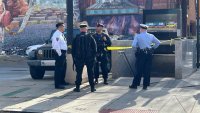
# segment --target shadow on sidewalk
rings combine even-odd
[[[55,89],[51,86],[46,88],[52,89],[52,91],[50,91],[36,98],[30,100],[15,104],[5,107],[3,108],[7,111],[14,111],[16,108],[17,112],[19,109],[23,111],[24,112],[47,112],[52,110],[56,110],[57,112],[57,108],[67,104],[79,98],[91,93],[90,88],[90,86],[84,84],[82,88],[81,87],[81,92],[77,93],[78,92],[73,92],[74,86],[75,85],[70,85],[64,90],[57,90]],[[99,84],[99,85],[95,87],[98,88],[104,86],[103,84]],[[49,79],[48,77],[47,79]],[[68,98],[65,98],[66,97]]]
[[[172,84],[168,87],[169,86],[164,87],[160,87],[160,89],[154,89],[153,87],[160,82],[151,84],[151,88],[150,86],[148,90],[140,90],[141,87],[138,87],[138,90],[133,89],[129,89],[129,91],[123,95],[118,98],[113,100],[102,107],[101,108],[99,111],[99,113],[103,113],[118,112],[126,112],[124,111],[131,112],[134,108],[135,106],[140,107],[148,107],[151,103],[152,102],[157,103],[155,102],[158,102],[153,100],[158,99],[167,95],[170,93],[170,89],[171,90],[177,86],[181,81],[171,80],[167,81],[164,82],[169,82]],[[144,111],[140,110],[136,110],[132,112],[147,112],[158,113],[158,111],[156,110],[150,110]],[[130,111],[126,111],[129,110],[131,110]],[[141,99],[142,97],[142,101]],[[139,100],[139,104],[138,102]],[[143,101],[145,102],[142,102]]]
[[[162,81],[151,84],[151,87],[149,87],[149,90],[143,90],[137,89],[139,90],[128,89],[125,94],[122,95],[118,98],[116,98],[112,100],[108,103],[101,107],[99,110],[100,113],[108,113],[112,111],[116,111],[129,109],[135,107],[135,106],[144,107],[150,107],[151,102],[158,104],[160,103],[156,103],[158,99],[167,95],[168,95],[173,88],[175,88],[180,85],[179,84],[183,82],[182,80],[170,80],[166,81]],[[54,85],[45,88],[49,88],[48,92],[39,96],[39,97],[20,103],[4,107],[13,110],[14,108],[23,110],[21,111],[34,112],[42,112],[58,110],[58,108],[59,108],[80,98],[86,95],[90,94],[90,88],[87,84],[87,86],[82,88],[80,93],[75,93],[72,91],[74,87],[75,86],[70,85],[64,90],[55,90],[52,86]],[[128,81],[117,81],[117,80],[110,86],[116,86],[129,87],[125,85],[129,84],[126,82]],[[160,82],[167,82],[168,85],[164,86],[163,86],[159,84],[163,84]],[[105,86],[102,84],[100,84],[95,87],[99,88]],[[200,94],[196,96],[199,98]],[[155,86],[158,84],[159,86]],[[140,88],[142,87],[137,87]],[[67,113],[67,108],[66,111]]]

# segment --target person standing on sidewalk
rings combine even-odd
[[[84,66],[85,64],[87,67],[88,77],[89,83],[91,87],[91,92],[92,92],[96,91],[94,81],[94,75],[93,71],[95,60],[97,49],[96,43],[94,37],[93,39],[92,35],[87,33],[88,30],[87,25],[87,24],[82,23],[81,25],[80,23],[80,31],[81,33],[77,35],[73,41],[72,46],[72,53],[73,61],[75,65],[77,74],[75,83],[76,85],[76,89],[75,87],[74,92],[80,92],[80,86],[82,82],[82,74]]]
[[[153,34],[147,33],[148,26],[143,24],[140,24],[140,34],[137,35],[134,39],[134,40],[132,44],[133,47],[137,48],[137,50],[135,54],[136,56],[136,74],[131,85],[130,84],[129,88],[137,89],[137,86],[139,86],[141,80],[142,74],[143,76],[143,88],[145,91],[150,84],[150,77],[152,61],[152,57],[154,49],[156,49],[160,44],[161,43]],[[152,45],[153,43],[153,47]]]
[[[96,32],[93,36],[97,44],[97,59],[95,65],[94,71],[95,75],[95,84],[98,84],[99,72],[99,62],[101,67],[101,68],[104,81],[105,86],[106,85],[108,84],[107,80],[108,78],[108,74],[109,70],[107,65],[108,63],[108,55],[107,57],[108,51],[107,52],[106,47],[111,46],[111,41],[108,35],[104,33],[103,34],[103,29],[104,25],[100,23],[98,23],[96,27]]]
[[[66,55],[67,51],[67,44],[66,40],[67,41],[63,33],[65,31],[65,27],[64,23],[60,22],[62,23],[57,23],[56,26],[57,29],[53,35],[51,39],[52,39],[52,49],[55,50],[55,71],[54,75],[55,87],[57,89],[64,89],[65,87],[65,85],[67,85],[65,81],[65,77],[67,65]]]

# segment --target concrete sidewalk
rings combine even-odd
[[[110,80],[111,85],[105,86],[101,83],[97,86],[97,92],[91,93],[87,83],[82,85],[82,89],[80,93],[76,93],[72,92],[74,86],[70,86],[65,90],[58,90],[54,89],[54,84],[52,78],[47,78],[43,80],[36,81],[31,79],[26,79],[3,81],[0,82],[0,108],[2,112],[9,111],[37,112],[52,112],[77,113],[200,113],[200,71],[198,71],[186,79],[180,80],[176,80],[172,78],[152,78],[151,87],[145,91],[140,86],[137,90],[129,89],[128,86],[131,82],[133,78],[120,78],[116,80]]]

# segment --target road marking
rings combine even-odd
[[[5,96],[13,96],[20,93],[31,89],[32,88],[23,88],[18,90],[2,95]]]

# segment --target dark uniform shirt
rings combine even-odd
[[[94,37],[97,44],[97,53],[100,54],[107,52],[106,49],[106,47],[111,46],[111,41],[107,34],[103,33],[99,34],[97,33],[92,36]],[[106,38],[106,41],[103,40],[103,38]]]
[[[94,59],[96,55],[97,50],[96,43],[94,39],[91,34],[88,34],[83,32],[79,34],[78,34],[73,41],[72,46],[72,55],[74,60],[82,61],[89,60],[94,60]]]

